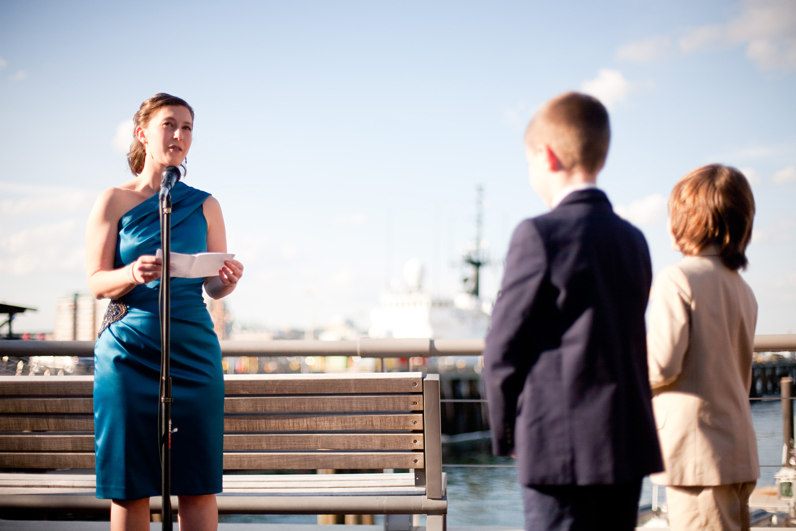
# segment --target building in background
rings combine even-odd
[[[53,340],[64,341],[76,340],[81,341],[95,341],[109,302],[108,300],[97,300],[89,293],[75,293],[57,300],[57,304]]]
[[[220,340],[228,339],[232,326],[232,319],[231,315],[226,309],[226,305],[224,300],[216,300],[211,298],[204,292],[204,300],[213,323],[213,328]]]
[[[80,341],[95,341],[104,317],[109,301],[108,299],[96,300],[90,293],[74,293],[57,301],[57,305],[54,331],[52,339],[63,341],[75,340]],[[215,300],[205,296],[205,303],[212,318],[214,330],[220,339],[227,339],[231,325],[232,320],[223,300]]]

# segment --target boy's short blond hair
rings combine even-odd
[[[536,114],[527,127],[525,135],[525,142],[527,149],[542,144],[548,145],[558,158],[565,170],[570,171],[582,170],[590,174],[596,174],[603,168],[606,159],[610,141],[610,126],[608,112],[601,102],[592,96],[575,92],[569,92],[554,98],[545,104]]]
[[[745,269],[748,263],[745,251],[751,238],[755,208],[754,198],[748,181],[738,169],[718,164],[711,164],[696,169],[686,175],[676,184],[671,193],[669,203],[671,230],[677,244],[685,255],[695,255],[711,244],[717,245],[722,263],[731,270]]]

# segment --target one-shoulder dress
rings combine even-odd
[[[137,287],[119,299],[127,306],[127,313],[101,332],[95,347],[94,409],[96,460],[96,497],[106,499],[131,500],[161,495],[161,471],[158,440],[158,405],[161,356],[158,296],[160,279]],[[219,343],[202,296],[203,279],[171,278],[171,373],[173,389],[172,422],[172,495],[198,495],[219,493],[222,489],[223,412],[224,386]],[[142,255],[154,255],[161,245],[158,199],[156,194],[124,214],[120,220],[115,260],[115,268],[129,264]],[[209,194],[178,182],[172,191],[172,252],[194,253],[207,251],[207,225],[202,205]]]

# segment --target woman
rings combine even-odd
[[[665,472],[651,476],[653,481],[667,486],[668,515],[671,530],[733,530],[750,529],[748,500],[759,475],[758,454],[748,398],[751,382],[751,368],[757,308],[754,294],[738,272],[747,266],[746,248],[750,240],[755,210],[754,199],[747,180],[738,170],[716,164],[699,168],[686,175],[675,186],[669,199],[670,229],[674,246],[684,254],[683,261],[661,271],[656,279],[648,324],[648,360],[654,412],[664,459]]]
[[[160,495],[161,485],[157,421],[160,365],[160,328],[158,310],[158,295],[162,263],[155,255],[161,247],[158,194],[164,168],[183,164],[191,146],[194,112],[184,100],[167,94],[157,94],[143,103],[134,117],[134,138],[127,158],[134,179],[100,194],[92,210],[87,227],[86,246],[88,283],[94,297],[112,299],[95,348],[94,416],[95,420],[97,498],[112,498],[111,529],[149,529],[149,497]],[[202,297],[202,284],[210,297],[220,299],[234,290],[244,270],[240,261],[226,261],[216,276],[204,279],[173,278],[171,284],[171,375],[173,384],[172,493],[179,496],[180,527],[184,530],[216,530],[218,518],[215,494],[222,490],[223,406],[224,388],[219,344]],[[210,195],[179,182],[172,188],[172,251],[181,253],[226,252],[226,235],[220,204]]]

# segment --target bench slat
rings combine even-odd
[[[334,468],[341,469],[422,469],[425,465],[422,452],[353,452],[347,453],[331,452],[266,452],[224,453],[223,464],[225,470],[300,470]],[[93,469],[95,465],[95,457],[93,452],[71,452],[49,453],[17,452],[9,453],[0,451],[0,469]]]
[[[339,452],[324,452],[290,453],[286,452],[266,453],[246,452],[248,453],[224,453],[224,470],[290,470],[329,469],[333,468],[342,469],[422,469],[425,465],[423,452],[378,452],[374,453],[362,452],[343,453]]]
[[[423,414],[369,415],[242,415],[225,416],[224,423],[225,432],[278,431],[346,431],[423,430]],[[0,417],[0,431],[26,431],[89,432],[94,430],[93,416],[83,415],[63,416],[51,415],[29,416],[8,416]]]
[[[311,489],[331,487],[336,488],[352,488],[358,486],[394,488],[415,486],[414,473],[403,473],[290,474],[224,474],[223,479],[223,487],[225,491],[251,488],[264,489]],[[28,487],[58,489],[95,489],[97,477],[93,474],[63,473],[42,473],[38,474],[22,473],[0,473],[0,488],[17,488]]]
[[[404,434],[384,433],[382,434],[368,434],[367,438],[359,434],[225,434],[224,439],[224,450],[422,450],[424,446],[424,439],[422,434]]]
[[[431,500],[424,496],[398,495],[372,495],[366,492],[363,496],[342,495],[338,496],[312,495],[259,496],[248,494],[231,494],[223,493],[217,497],[218,509],[219,514],[426,514],[447,514],[447,499]],[[39,494],[8,496],[0,496],[0,507],[4,515],[13,510],[33,509],[39,515],[65,512],[86,511],[107,515],[111,505],[111,500],[99,500],[92,493],[83,495],[61,495]],[[161,496],[150,498],[150,513],[157,513],[161,511]],[[179,510],[178,497],[172,496],[172,505],[176,514]]]
[[[351,487],[338,487],[320,486],[302,489],[294,488],[285,489],[273,488],[264,489],[254,484],[250,489],[244,487],[226,490],[220,495],[265,495],[269,496],[290,495],[328,495],[351,496],[400,495],[424,495],[424,488],[411,486],[377,486],[355,485]],[[75,487],[62,492],[63,489],[40,486],[31,486],[29,487],[0,487],[0,496],[39,494],[52,494],[59,493],[72,495],[79,494],[95,495],[96,491],[94,487]]]
[[[93,376],[69,376],[35,377],[0,376],[0,395],[5,396],[53,396],[57,397],[64,396],[80,396],[91,397],[93,393]]]
[[[299,397],[229,397],[225,399],[225,413],[252,412],[293,412],[297,413],[318,412],[354,411],[370,412],[377,411],[423,411],[423,395],[317,396],[303,395]],[[8,398],[0,398],[0,414],[93,414],[93,398],[71,398],[67,400],[60,398]]]
[[[329,374],[316,373],[311,374],[245,375],[225,375],[225,392],[226,396],[245,395],[258,395],[347,394],[377,394],[422,393],[422,373],[373,373],[361,374],[353,373]],[[93,376],[24,377],[10,376],[0,376],[0,394],[4,396],[80,396],[91,397],[93,393]]]
[[[0,435],[0,451],[26,451],[30,452],[43,451],[94,451],[95,443],[93,434],[78,435],[78,434],[61,435],[39,434],[23,434],[21,435]]]
[[[224,434],[224,450],[422,450],[424,446],[424,438],[419,434],[407,434],[386,433],[382,434],[369,434],[366,438],[359,434]],[[58,435],[24,434],[22,435],[0,435],[0,452],[33,452],[94,451],[94,435]]]
[[[32,413],[39,414],[93,414],[93,398],[83,398],[71,397],[67,400],[60,398],[16,398],[0,398],[0,414],[28,414]]]
[[[270,375],[264,380],[261,375],[228,375],[225,379],[225,396],[250,395],[288,395],[347,394],[351,395],[368,394],[422,393],[422,375],[418,373],[384,373],[352,374],[323,374],[301,375],[288,374],[278,375]]]
[[[254,412],[288,412],[301,413],[324,412],[353,411],[369,412],[384,411],[422,411],[423,407],[422,395],[381,395],[339,396],[307,396],[295,397],[228,397],[225,401],[225,413]]]
[[[94,451],[91,452],[71,452],[49,453],[16,452],[10,453],[4,452],[0,452],[0,469],[95,469]]]
[[[74,431],[81,432],[94,432],[94,422],[93,415],[39,415],[37,416],[0,416],[0,431],[45,431],[68,432]]]
[[[371,431],[394,430],[423,430],[423,414],[366,415],[243,415],[225,415],[224,424],[225,432],[278,431],[312,432],[325,431]]]
[[[411,487],[415,485],[414,472],[407,473],[351,473],[329,474],[226,474],[223,478],[223,487],[225,491],[234,491],[238,489],[258,488],[267,489],[297,489],[334,488],[352,488],[358,486],[399,488],[404,487]]]

